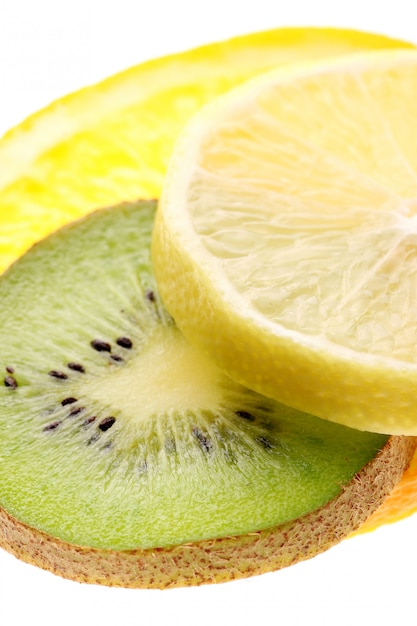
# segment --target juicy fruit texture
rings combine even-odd
[[[276,70],[245,84],[204,108],[187,127],[174,152],[161,199],[155,231],[155,270],[163,301],[185,336],[209,354],[235,380],[282,402],[358,429],[399,434],[417,434],[417,365],[415,348],[416,306],[415,284],[417,165],[414,137],[416,133],[417,53],[411,50],[370,53]],[[187,285],[188,299],[174,298]]]
[[[79,581],[137,587],[161,587],[218,582],[273,570],[310,557],[334,544],[360,525],[400,478],[415,448],[415,440],[358,432],[285,407],[231,381],[183,338],[162,306],[150,268],[150,241],[155,203],[144,202],[102,210],[50,237],[27,253],[0,278],[0,337],[3,378],[0,390],[0,545],[24,560]]]
[[[152,548],[261,530],[301,516],[331,500],[384,445],[387,437],[348,429],[284,407],[232,382],[182,337],[160,304],[150,267],[149,244],[155,204],[146,203],[105,210],[57,234],[34,248],[4,275],[0,283],[0,337],[3,378],[0,388],[0,504],[13,516],[27,524],[70,543],[108,549]]]
[[[411,45],[385,36],[339,29],[301,28],[284,28],[239,37],[141,64],[93,86],[62,98],[29,118],[6,135],[0,142],[0,272],[32,243],[64,224],[98,207],[136,198],[158,197],[169,157],[179,132],[188,120],[203,104],[253,75],[274,66],[305,58],[322,58],[359,50],[399,47],[411,47]]]

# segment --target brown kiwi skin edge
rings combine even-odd
[[[381,450],[343,489],[337,497],[319,509],[298,519],[273,528],[235,537],[227,537],[164,548],[113,551],[72,545],[28,526],[10,516],[4,509],[0,508],[0,546],[21,560],[49,571],[64,578],[86,583],[129,588],[163,589],[225,582],[278,570],[314,556],[328,549],[358,529],[369,516],[383,501],[399,481],[410,462],[417,445],[417,437],[391,436]]]

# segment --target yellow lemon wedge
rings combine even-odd
[[[415,344],[417,321],[417,115],[417,51],[383,51],[277,69],[244,84],[201,110],[187,127],[176,146],[163,189],[154,236],[154,267],[164,303],[185,335],[206,352],[235,380],[283,403],[354,428],[392,434],[417,435],[417,355]]]
[[[169,156],[178,133],[192,114],[204,103],[263,70],[299,59],[328,57],[358,50],[412,46],[384,36],[339,29],[321,28],[282,28],[238,37],[140,64],[97,84],[60,99],[41,111],[33,115],[6,134],[0,142],[0,272],[34,242],[64,224],[98,207],[138,198],[158,197]]]

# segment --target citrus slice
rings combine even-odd
[[[5,135],[0,144],[0,272],[30,245],[61,225],[98,207],[138,198],[158,197],[172,146],[180,130],[192,114],[204,103],[260,71],[298,59],[327,57],[357,50],[412,46],[406,43],[383,36],[338,29],[287,28],[247,35],[143,63],[99,83],[58,100],[42,111],[35,114]]]
[[[417,354],[414,343],[417,324],[417,118],[414,111],[417,94],[417,51],[388,51],[362,54],[275,70],[246,83],[204,108],[187,127],[177,145],[166,178],[155,231],[155,269],[164,302],[187,338],[205,350],[234,379],[257,391],[299,409],[359,429],[392,434],[417,434]]]

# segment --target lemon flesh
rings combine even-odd
[[[254,389],[289,405],[358,429],[395,434],[417,434],[417,359],[414,340],[417,323],[417,159],[416,142],[417,52],[391,51],[348,56],[342,59],[275,70],[259,77],[204,108],[186,129],[176,147],[164,187],[154,239],[156,274],[165,304],[186,336],[213,356],[231,377]],[[172,297],[178,293],[187,294],[183,299]]]

